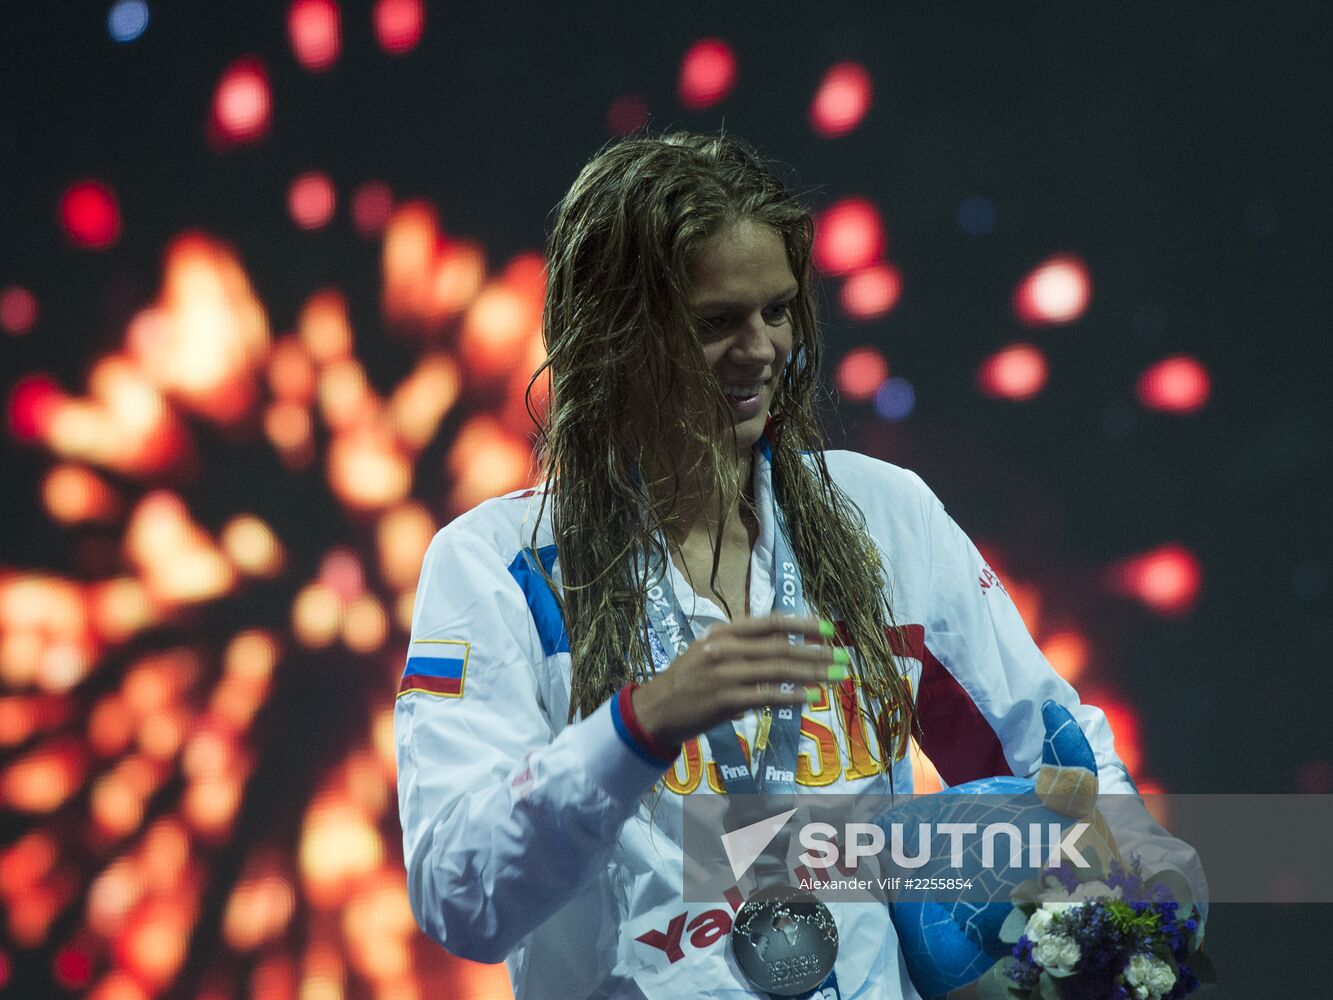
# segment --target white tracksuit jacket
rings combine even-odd
[[[486,962],[506,960],[518,1000],[593,997],[754,997],[733,970],[727,944],[730,910],[681,901],[680,819],[683,796],[717,794],[715,768],[693,739],[665,776],[640,747],[617,734],[609,704],[567,725],[570,685],[568,644],[553,597],[523,556],[540,497],[529,490],[486,501],[439,531],[425,557],[416,601],[408,668],[395,706],[399,805],[410,899],[417,920],[428,935],[457,955]],[[916,474],[855,452],[831,451],[824,457],[835,481],[861,509],[886,565],[894,612],[913,654],[906,659],[923,733],[922,746],[949,786],[997,774],[1033,775],[1041,762],[1042,702],[1050,697],[1071,708],[1098,758],[1102,792],[1133,792],[1102,711],[1086,704],[1044,661],[1001,583]],[[875,762],[887,757],[846,711],[836,688],[804,712],[797,779],[802,791],[888,795],[889,777]],[[884,905],[832,904],[841,935],[836,971],[842,998],[916,998]],[[760,449],[755,449],[754,488],[761,521],[750,569],[750,615],[767,615],[773,606],[771,470]],[[1164,862],[1185,870],[1200,900],[1207,889],[1192,851],[1151,822],[1146,813],[1135,838],[1120,833],[1121,848],[1139,853],[1149,870]],[[669,565],[674,586],[696,637],[726,617]],[[550,570],[554,556],[548,506],[536,553]],[[910,760],[894,764],[894,790],[911,791]],[[747,740],[756,732],[753,712],[735,724]]]

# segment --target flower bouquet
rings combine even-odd
[[[1185,879],[1170,870],[1145,879],[1136,858],[1127,866],[1113,860],[1105,879],[1080,884],[1070,868],[1050,869],[1014,890],[1014,909],[1000,931],[1000,939],[1013,945],[1012,957],[999,963],[1009,997],[1018,1000],[1176,1000],[1197,991],[1202,983],[1215,981],[1211,963],[1201,950],[1200,922]]]

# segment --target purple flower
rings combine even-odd
[[[1072,866],[1060,865],[1052,869],[1048,869],[1047,874],[1053,875],[1060,883],[1066,892],[1072,894],[1081,883],[1076,872]]]

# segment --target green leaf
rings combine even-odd
[[[1043,1000],[1062,1000],[1058,985],[1054,979],[1049,974],[1044,972],[1039,982],[1039,997]]]
[[[1001,926],[998,937],[1001,941],[1007,944],[1016,944],[1023,932],[1030,916],[1018,908],[1014,908],[1010,912]]]

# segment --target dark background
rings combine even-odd
[[[916,409],[902,423],[883,423],[866,403],[841,402],[829,417],[830,441],[918,470],[969,534],[1001,555],[1006,573],[1041,590],[1045,615],[1079,624],[1091,641],[1090,682],[1134,707],[1145,774],[1170,792],[1327,792],[1330,757],[1330,462],[1328,247],[1330,152],[1327,25],[1297,5],[1266,6],[913,4],[428,4],[424,38],[410,54],[390,58],[373,41],[368,3],[342,3],[343,52],[330,71],[312,75],[291,57],[283,3],[156,3],[145,35],[123,46],[107,37],[105,4],[5,5],[0,66],[0,283],[27,286],[41,307],[34,330],[0,340],[1,391],[25,374],[47,372],[70,391],[82,391],[90,361],[119,345],[129,318],[156,295],[164,245],[186,228],[209,232],[238,251],[275,332],[289,328],[310,292],[334,284],[348,295],[363,364],[387,386],[405,370],[405,348],[381,334],[378,243],[355,234],[345,197],[368,178],[439,205],[443,228],[480,241],[492,267],[543,244],[551,209],[585,160],[609,138],[606,109],[622,93],[642,95],[654,130],[727,128],[791,168],[814,208],[857,193],[879,205],[905,292],[888,316],[863,324],[840,314],[834,280],[823,291],[829,369],[852,347],[875,344],[916,389]],[[356,685],[319,694],[280,683],[256,725],[261,765],[231,843],[216,851],[218,882],[226,886],[261,816],[289,824],[320,763],[348,743],[338,706]],[[1321,995],[1330,971],[1322,930],[1329,907],[1216,906],[1208,935],[1227,997]],[[201,523],[214,527],[254,496],[300,559],[340,540],[344,520],[311,477],[292,479],[261,452],[200,433],[205,473],[183,489]],[[44,514],[37,485],[51,457],[4,438],[1,566],[81,575],[78,540]],[[1106,589],[1102,571],[1117,560],[1172,541],[1186,546],[1202,565],[1201,599],[1190,614],[1165,618]],[[219,74],[243,53],[265,61],[274,98],[273,126],[263,143],[218,153],[205,142],[208,111]],[[1093,278],[1091,306],[1071,325],[1022,328],[1009,307],[1013,288],[1040,260],[1064,250],[1083,258]],[[857,130],[834,140],[812,134],[805,108],[828,65],[858,60],[874,79],[874,104]],[[70,247],[55,215],[61,190],[88,175],[116,188],[124,225],[116,246],[96,253]],[[1150,412],[1135,402],[1134,381],[1147,364],[1182,351],[1201,360],[1213,380],[1209,404],[1191,417]],[[717,107],[688,112],[676,100],[675,79],[683,51],[702,36],[723,37],[738,55],[737,85]],[[1018,339],[1039,344],[1051,365],[1047,388],[1027,403],[997,401],[976,390],[977,363]],[[328,172],[340,196],[334,221],[314,233],[295,228],[284,207],[289,179],[314,168]],[[77,904],[35,952],[5,947],[17,996],[67,995],[48,978],[52,953],[78,923]],[[282,622],[286,614],[235,601],[187,625],[198,643],[216,642],[252,614]],[[164,995],[192,995],[220,944],[206,907],[181,977]],[[990,233],[972,237],[958,225],[958,206],[971,195],[993,201],[998,217]],[[293,761],[289,713],[311,713]],[[436,479],[422,475],[416,493],[437,510]],[[34,821],[6,815],[6,843]],[[74,866],[88,878],[109,859],[87,856]]]

